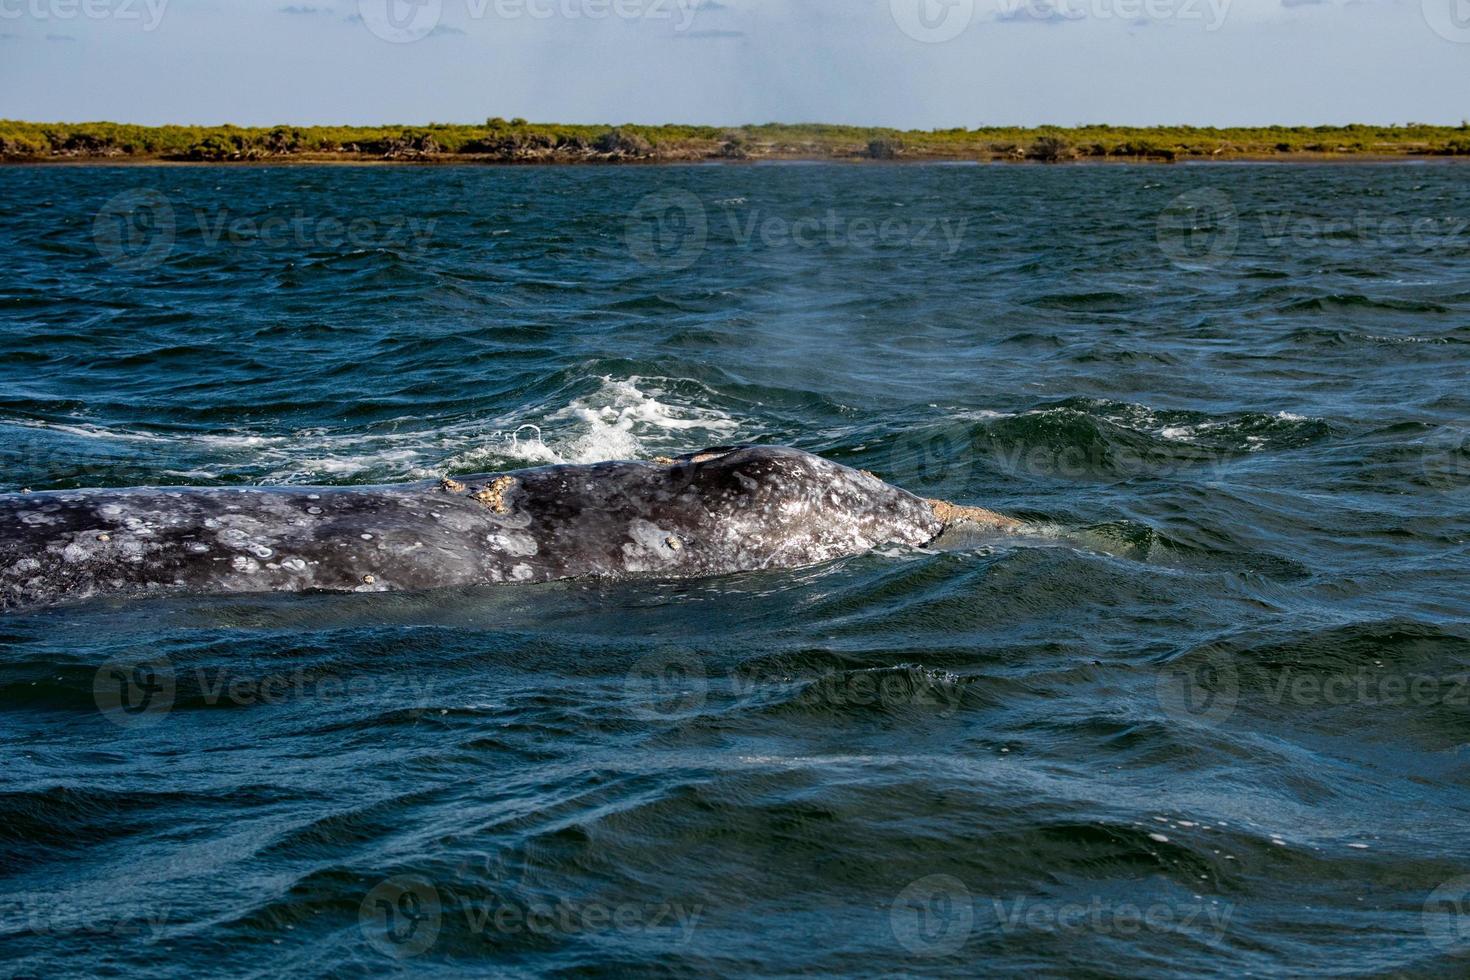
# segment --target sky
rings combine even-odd
[[[1235,125],[1423,122],[1455,125],[1470,116],[1470,0],[0,0],[0,119],[268,125],[481,122],[491,116],[571,123],[703,123],[819,122],[930,128],[1083,123]]]

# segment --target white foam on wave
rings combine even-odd
[[[1229,438],[1264,420],[1294,423],[1315,421],[1308,417],[1285,411],[1279,411],[1269,415],[1243,414],[1191,422],[1172,422],[1161,417],[1159,412],[1145,405],[1124,403],[1110,405],[1094,413],[1087,413],[1111,423],[1138,433],[1171,442],[1197,444],[1202,440]],[[1262,436],[1251,434],[1245,436],[1245,450],[1253,452],[1262,449],[1266,440]],[[1081,411],[1071,407],[1052,407],[1030,411],[1024,414],[1031,415]]]
[[[945,410],[948,418],[952,421],[993,421],[1018,417],[1016,413],[987,409],[958,407]],[[931,404],[930,408],[941,408],[935,404]],[[1035,414],[1034,411],[1026,414]]]
[[[1169,441],[1184,442],[1195,442],[1200,436],[1228,428],[1234,424],[1232,421],[1205,421],[1192,424],[1165,426],[1156,430],[1156,434],[1161,438]]]
[[[641,390],[638,377],[623,381],[604,377],[602,388],[590,398],[573,400],[570,405],[548,417],[553,421],[570,420],[584,430],[569,440],[564,448],[570,462],[586,463],[645,455],[645,439],[667,444],[667,434],[703,431],[723,437],[740,428],[727,414],[717,410],[692,406],[675,407],[659,400],[668,393],[654,384],[647,384],[648,391]]]
[[[167,436],[120,429],[114,429],[89,423],[57,423],[28,419],[5,419],[0,424],[22,428],[40,429],[65,434],[84,439],[161,443],[169,441]]]
[[[169,446],[185,465],[162,472],[169,477],[199,482],[244,475],[264,484],[301,484],[325,480],[354,482],[436,478],[450,472],[487,471],[521,466],[631,459],[695,450],[728,439],[743,426],[713,404],[713,393],[700,386],[693,397],[671,393],[672,386],[691,387],[690,381],[632,376],[624,379],[601,377],[598,389],[560,405],[523,406],[500,416],[436,424],[434,420],[408,417],[382,423],[368,431],[338,431],[317,427],[288,432],[155,433],[86,423],[64,423],[22,419],[0,419],[0,430],[7,426],[43,429],[83,439],[146,443]]]
[[[701,448],[741,430],[741,425],[722,410],[676,398],[665,387],[669,379],[633,377],[622,380],[604,376],[596,393],[573,399],[565,407],[524,411],[519,418],[536,418],[535,422],[525,421],[499,441],[469,450],[449,459],[447,468],[457,470],[498,467],[500,459],[533,464],[592,463],[620,459],[634,459]]]

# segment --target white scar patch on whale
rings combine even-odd
[[[629,572],[646,572],[664,569],[682,553],[682,544],[676,546],[672,543],[681,540],[674,531],[663,528],[647,520],[640,518],[632,521],[627,532],[633,541],[623,544],[624,564]]]
[[[537,542],[531,535],[513,531],[503,531],[486,536],[486,541],[493,547],[515,557],[527,557],[537,555],[540,549]]]

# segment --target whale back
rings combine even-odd
[[[118,594],[302,591],[404,591],[499,582],[541,582],[564,578],[644,575],[692,577],[808,565],[864,551],[885,543],[924,545],[943,529],[930,504],[872,476],[798,450],[769,447],[720,447],[668,461],[561,465],[433,483],[343,488],[145,488],[0,495],[0,609]]]

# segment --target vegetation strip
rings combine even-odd
[[[842,126],[770,124],[744,127],[559,125],[493,118],[481,125],[258,127],[149,126],[109,123],[36,123],[0,120],[0,160],[19,162],[75,160],[340,162],[346,161],[546,163],[793,159],[1043,161],[1126,159],[1154,161],[1470,155],[1470,122],[1456,127],[1422,125],[1216,128],[1206,127],[998,127],[913,131]]]

